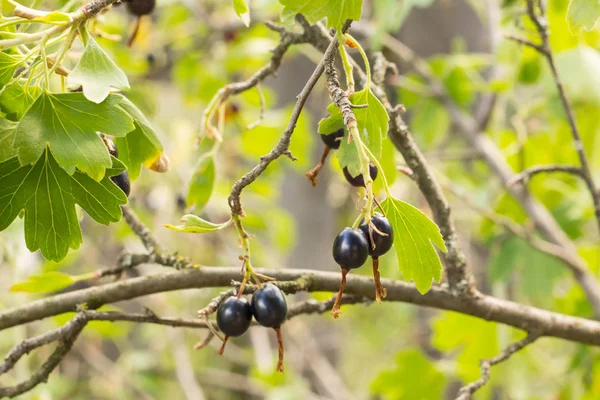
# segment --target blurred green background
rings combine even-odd
[[[43,399],[439,399],[452,398],[463,383],[479,378],[479,361],[524,335],[512,328],[453,313],[389,303],[380,305],[344,307],[343,318],[335,322],[328,316],[301,316],[285,324],[286,374],[275,373],[276,349],[272,331],[259,327],[230,342],[223,357],[216,355],[217,343],[196,352],[192,346],[206,334],[198,330],[106,322],[92,322],[46,385],[41,385],[22,398]],[[129,77],[132,89],[128,95],[152,119],[171,160],[170,172],[156,175],[145,169],[133,185],[130,203],[166,246],[204,266],[237,266],[240,252],[233,228],[209,235],[186,235],[165,229],[162,224],[175,223],[189,210],[217,223],[228,219],[227,197],[233,183],[275,145],[286,124],[296,97],[321,55],[308,45],[292,47],[278,73],[262,86],[266,102],[265,120],[251,131],[245,128],[260,116],[260,96],[254,89],[230,100],[223,143],[211,167],[197,162],[213,145],[208,139],[195,147],[203,109],[219,88],[233,81],[247,78],[267,62],[279,36],[261,24],[266,20],[277,20],[281,7],[275,0],[251,0],[251,27],[243,27],[227,0],[160,0],[152,17],[143,20],[138,38],[130,50],[123,44],[134,22],[119,5],[97,18],[97,40]],[[364,0],[363,18],[353,32],[369,53],[380,49],[388,34],[397,37],[425,59],[464,113],[477,115],[485,97],[495,93],[496,101],[486,132],[516,172],[541,163],[579,164],[570,132],[545,61],[531,49],[502,38],[503,33],[522,34],[532,28],[524,15],[524,2],[507,0]],[[253,265],[266,268],[304,268],[339,271],[331,256],[331,245],[337,232],[354,221],[357,194],[345,181],[333,156],[313,189],[303,174],[316,163],[323,147],[315,129],[330,99],[322,81],[311,95],[294,134],[290,150],[299,160],[279,159],[244,192],[245,227],[252,235]],[[580,288],[562,264],[506,232],[448,193],[462,243],[482,292],[551,310],[587,318],[592,314]],[[457,132],[447,109],[432,96],[427,84],[390,52],[383,52],[398,65],[401,75],[387,77],[390,97],[408,108],[407,119],[416,140],[435,171],[456,190],[467,195],[475,203],[528,227],[531,221]],[[0,307],[6,308],[33,300],[64,286],[64,274],[78,276],[115,263],[122,251],[140,252],[144,249],[124,222],[105,227],[94,223],[83,216],[84,244],[60,263],[45,262],[39,254],[30,254],[24,245],[22,219],[0,234]],[[545,338],[492,370],[492,381],[475,395],[479,399],[600,399],[600,352],[593,348]],[[594,176],[600,174],[599,106],[600,102],[600,31],[571,33],[565,19],[568,0],[549,0],[547,9],[553,50],[577,119]],[[554,174],[536,178],[529,184],[536,197],[547,206],[595,274],[600,269],[600,254],[591,201],[583,183],[570,175]],[[193,317],[219,290],[185,290],[151,296],[108,307],[136,312],[147,306],[161,315]],[[0,353],[5,355],[14,344],[66,322],[67,315],[8,330],[0,338]],[[0,385],[10,385],[27,378],[52,351],[46,347],[19,363],[13,375],[0,376]],[[394,178],[393,193],[430,214],[414,183],[401,174]],[[382,277],[402,279],[394,255],[382,257]],[[187,205],[188,187],[196,169],[202,171],[195,207]],[[388,161],[401,165],[403,161],[388,139],[385,144]],[[161,272],[161,266],[142,266],[139,273]],[[44,0],[39,8],[52,9],[63,4]],[[290,296],[289,304],[309,295]],[[310,295],[325,300],[330,293]],[[370,275],[370,267],[356,272]]]

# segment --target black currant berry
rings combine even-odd
[[[340,232],[335,239],[333,245],[333,256],[335,261],[344,269],[350,270],[361,267],[365,262],[368,256],[368,241],[364,234],[361,230],[347,227]]]
[[[131,185],[130,183],[130,179],[127,171],[125,171],[120,174],[115,176],[112,176],[110,179],[125,193],[127,197],[129,197]]]
[[[154,9],[156,4],[156,0],[126,0],[125,2],[128,10],[132,15],[137,16],[141,16],[150,14]]]
[[[371,222],[377,230],[372,228],[370,233],[368,224],[361,224],[360,228],[367,238],[369,242],[369,254],[373,257],[378,257],[388,252],[393,244],[393,229],[388,219],[380,213],[375,213],[371,221]],[[381,235],[379,232],[386,234],[388,236]]]
[[[235,337],[239,336],[246,332],[250,325],[252,318],[252,312],[250,304],[245,298],[229,297],[220,306],[217,312],[217,323],[219,328],[225,335]]]
[[[274,285],[270,284],[265,284],[263,287],[256,291],[252,297],[251,303],[251,307],[254,317],[259,324],[266,327],[277,328],[285,321],[287,314],[287,305],[285,297],[281,290]]]
[[[343,167],[343,173],[346,179],[352,186],[357,187],[365,187],[365,183],[362,174],[358,174],[357,176],[351,176],[349,171],[347,167]],[[378,170],[376,166],[373,162],[369,162],[369,171],[371,179],[374,180],[376,179],[378,174]]]
[[[341,141],[344,136],[344,128],[340,128],[340,129],[334,132],[327,134],[320,134],[323,143],[332,149],[339,149],[341,142]]]

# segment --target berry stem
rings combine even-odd
[[[380,279],[379,266],[379,257],[372,257],[373,273],[373,277],[376,289],[376,297],[375,299],[377,303],[381,303],[383,298],[387,297],[387,292],[381,283]]]
[[[349,58],[346,50],[345,45],[340,45],[339,49],[346,77],[347,89],[347,95],[350,96],[355,92],[355,83],[353,73],[353,67],[349,60]]]
[[[332,309],[331,312],[332,317],[335,319],[339,318],[341,314],[340,305],[341,307],[341,302],[343,294],[346,284],[346,277],[350,269],[342,268],[342,276],[341,281],[340,288],[336,296],[336,298]]]
[[[276,368],[277,371],[283,373],[284,371],[284,364],[283,366],[284,358],[284,346],[283,339],[280,326],[276,328],[274,328],[274,329],[276,333],[278,345],[278,360]]]
[[[306,175],[307,179],[309,180],[313,187],[315,187],[318,181],[318,175],[320,171],[323,167],[325,163],[327,157],[330,151],[330,147],[326,145],[325,146],[319,162],[316,166],[307,172]]]
[[[126,44],[128,48],[132,47],[133,43],[135,40],[138,34],[141,23],[141,16],[138,16],[135,23],[134,28],[128,39]]]
[[[242,282],[241,287],[243,287],[247,281],[254,279],[254,280],[260,288],[263,285],[255,274],[251,263],[250,246],[250,236],[245,230],[241,221],[240,215],[234,214],[232,217],[235,223],[236,229],[244,251],[243,261],[244,275]]]
[[[224,352],[226,344],[229,338],[229,335],[226,335],[223,340],[223,341],[222,345],[218,351],[218,355],[220,355],[221,356]]]

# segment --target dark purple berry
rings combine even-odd
[[[130,13],[135,16],[141,16],[150,14],[154,9],[156,4],[156,0],[125,0],[126,5],[129,12]]]
[[[341,142],[341,141],[344,136],[344,128],[340,128],[340,129],[334,132],[327,134],[320,134],[321,138],[325,145],[326,145],[332,149],[339,149]]]
[[[257,290],[252,297],[251,303],[251,307],[254,317],[259,324],[266,327],[277,328],[285,321],[287,314],[287,305],[285,297],[282,291],[274,285],[270,284],[265,284],[263,287]]]
[[[252,318],[252,313],[250,304],[245,298],[229,297],[220,306],[217,312],[217,324],[219,328],[225,335],[235,337],[239,336],[246,332],[250,325]]]
[[[125,171],[120,174],[115,176],[113,176],[110,178],[126,195],[128,197],[130,193],[131,184],[130,183],[130,179],[127,171]]]
[[[354,229],[346,226],[336,237],[333,244],[333,255],[334,259],[342,268],[347,270],[361,267],[366,262],[368,255],[368,242],[363,232],[359,229]]]
[[[360,228],[367,238],[369,242],[369,254],[373,257],[378,257],[388,252],[393,244],[393,229],[388,219],[380,213],[375,213],[371,221],[372,224],[377,228],[378,232],[373,228],[370,235],[369,230],[369,225],[361,223]],[[387,236],[381,235],[380,232],[387,234]]]
[[[346,179],[352,186],[357,187],[365,187],[364,179],[361,173],[356,176],[351,176],[349,171],[347,167],[343,167],[343,173]],[[369,162],[369,171],[371,179],[374,180],[376,179],[378,174],[378,170],[376,166],[373,162]]]

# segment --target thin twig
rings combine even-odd
[[[458,393],[456,400],[469,400],[475,392],[484,386],[491,379],[491,367],[509,359],[514,354],[533,342],[540,337],[539,333],[530,332],[525,338],[506,347],[498,356],[488,359],[484,359],[480,361],[481,371],[481,377],[477,380],[461,388]]]
[[[124,219],[134,232],[140,239],[148,252],[152,253],[160,251],[161,247],[157,239],[153,235],[149,228],[141,221],[137,215],[130,206],[125,205],[121,207]]]
[[[600,196],[593,179],[588,159],[575,117],[572,106],[568,98],[560,75],[557,68],[549,40],[549,32],[544,7],[540,0],[536,6],[534,0],[527,0],[527,12],[530,19],[534,24],[542,41],[541,49],[538,50],[546,59],[550,67],[558,92],[561,102],[566,114],[568,122],[572,135],[575,149],[578,155],[581,166],[582,176],[587,186],[594,205],[594,211],[599,231],[600,229]],[[536,12],[536,7],[540,13]]]
[[[296,103],[288,124],[276,146],[266,155],[262,156],[258,164],[235,183],[231,191],[228,201],[233,215],[243,215],[240,197],[242,190],[256,180],[268,166],[271,162],[288,152],[291,139],[293,133],[298,119],[306,101],[310,93],[318,80],[324,71],[325,66],[325,62],[337,49],[338,43],[335,38],[330,40],[329,46],[325,52],[320,62],[298,96]],[[344,31],[350,26],[350,22],[346,22],[341,30]]]
[[[564,165],[540,165],[529,168],[514,176],[507,182],[507,186],[511,186],[517,183],[522,182],[526,184],[535,176],[542,173],[555,173],[557,172],[570,174],[578,176],[583,178],[583,173],[582,168],[576,166]]]

